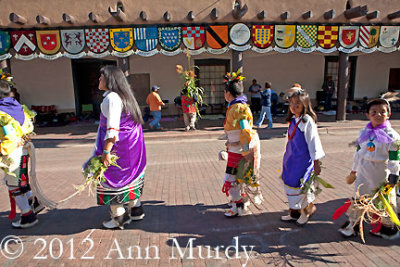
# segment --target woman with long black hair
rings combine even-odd
[[[115,66],[107,65],[100,70],[99,89],[106,92],[104,94],[104,99],[101,105],[100,125],[98,131],[95,149],[94,156],[101,156],[101,160],[108,169],[104,174],[106,182],[97,187],[97,201],[99,205],[109,205],[111,212],[111,220],[103,222],[103,226],[108,229],[120,228],[134,220],[140,220],[145,216],[139,198],[142,193],[146,163],[146,152],[142,127],[143,122],[141,111],[128,82],[121,69]],[[116,161],[120,168],[111,165],[111,154],[115,154],[120,158]],[[128,205],[128,212],[123,206],[126,202]]]

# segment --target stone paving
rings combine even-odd
[[[1,243],[0,265],[5,266],[222,266],[339,266],[397,266],[400,258],[400,240],[388,241],[368,235],[369,226],[365,227],[366,245],[358,238],[344,239],[336,232],[346,218],[341,218],[336,222],[331,221],[332,214],[352,193],[352,187],[345,184],[344,179],[351,168],[353,149],[347,144],[355,139],[359,130],[367,121],[355,120],[339,123],[326,121],[320,123],[320,134],[326,155],[321,176],[333,185],[336,189],[324,189],[316,201],[318,211],[306,227],[299,227],[294,224],[281,222],[278,218],[287,211],[287,201],[278,177],[286,139],[282,136],[287,126],[277,123],[275,129],[260,129],[262,155],[261,184],[265,200],[259,209],[251,207],[252,215],[230,219],[224,218],[223,213],[227,200],[221,189],[226,162],[217,160],[217,153],[224,148],[220,121],[212,123],[193,133],[185,133],[180,129],[171,127],[169,131],[145,133],[148,159],[143,200],[146,216],[142,221],[132,223],[123,230],[111,231],[100,228],[102,221],[108,219],[108,209],[96,205],[94,197],[85,192],[54,210],[47,210],[39,214],[39,223],[35,228],[20,230],[12,229],[7,218],[9,207],[8,195],[5,186],[0,187],[0,237]],[[53,200],[60,201],[74,192],[73,185],[83,184],[80,167],[90,154],[96,133],[93,125],[42,129],[38,129],[34,142],[37,147],[37,175],[46,195]],[[16,235],[23,243],[5,242],[5,236]],[[400,120],[393,120],[394,129],[400,130]]]

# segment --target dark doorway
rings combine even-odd
[[[93,118],[98,120],[100,115],[100,105],[102,101],[103,97],[102,98],[103,92],[98,89],[99,79],[99,72],[101,68],[106,65],[117,65],[116,61],[105,60],[87,59],[76,59],[71,61],[72,63],[72,70],[74,86],[75,97],[76,111],[77,116],[83,119],[88,119]]]
[[[339,57],[337,56],[325,56],[325,64],[324,77],[324,81],[326,81],[328,76],[331,76],[335,84],[336,90],[334,97],[336,100],[336,96],[338,87],[338,75]],[[349,59],[349,83],[347,87],[348,87],[348,95],[347,100],[354,100],[355,83],[356,65],[357,61],[357,57],[355,56],[350,56]]]
[[[388,90],[391,91],[395,91],[400,90],[400,68],[391,68],[390,70],[389,77],[389,81]]]

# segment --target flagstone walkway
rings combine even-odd
[[[400,258],[400,240],[388,241],[368,235],[369,226],[365,227],[366,245],[358,238],[345,239],[338,234],[337,230],[346,218],[341,218],[336,222],[331,221],[332,214],[352,193],[352,187],[345,184],[344,179],[351,168],[353,149],[347,144],[355,139],[359,129],[367,122],[358,120],[344,123],[321,122],[320,134],[326,155],[321,176],[333,185],[336,189],[324,189],[317,199],[317,212],[308,225],[301,227],[278,220],[287,210],[286,198],[278,177],[285,144],[285,124],[276,124],[276,129],[260,129],[262,155],[261,184],[265,200],[259,209],[251,207],[252,215],[230,219],[224,218],[223,213],[227,199],[221,191],[225,162],[217,161],[217,153],[224,148],[224,140],[219,140],[223,130],[216,124],[195,133],[186,133],[178,129],[162,132],[145,132],[148,158],[143,199],[146,216],[142,221],[132,223],[123,230],[113,231],[100,229],[102,221],[108,219],[108,208],[96,206],[94,197],[85,192],[54,210],[46,210],[39,215],[39,223],[35,228],[20,230],[12,229],[7,218],[9,207],[8,195],[5,186],[0,187],[0,239],[1,245],[0,266],[193,266],[265,266],[269,265],[286,266],[397,266]],[[53,200],[61,200],[74,192],[73,185],[83,184],[80,166],[90,154],[95,136],[95,127],[81,128],[62,128],[39,129],[34,141],[37,148],[37,173],[39,181],[46,195]],[[23,243],[6,242],[10,235],[20,239]],[[400,130],[400,120],[393,120],[394,129]]]

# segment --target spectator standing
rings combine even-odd
[[[272,91],[271,86],[272,86],[270,82],[266,82],[265,87],[265,89],[260,93],[261,97],[261,101],[262,107],[259,119],[255,125],[259,127],[262,125],[266,115],[269,122],[268,123],[268,127],[266,128],[271,128],[273,127],[273,123],[271,113],[271,106],[272,100],[271,102]]]
[[[259,83],[258,85],[256,78],[252,80],[252,84],[249,88],[249,92],[251,93],[251,110],[255,113],[256,113],[260,112],[261,106],[261,97],[260,92],[262,91],[262,87]]]
[[[155,84],[152,88],[152,92],[147,96],[146,102],[149,106],[150,107],[150,111],[154,119],[150,122],[149,126],[151,130],[155,129],[156,130],[162,130],[161,126],[159,122],[161,119],[161,106],[165,105],[161,99],[159,94],[158,93],[158,92],[160,88],[156,85]]]
[[[322,88],[325,93],[325,105],[324,107],[325,111],[328,111],[332,109],[332,98],[335,92],[335,84],[331,76],[328,76],[322,87]]]

